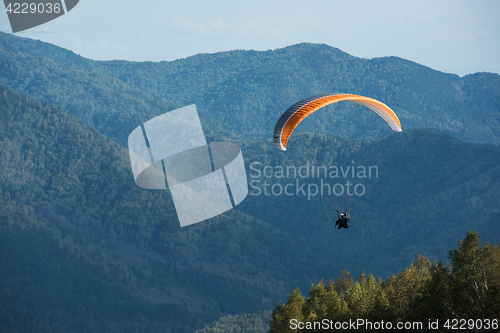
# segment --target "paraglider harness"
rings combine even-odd
[[[335,226],[337,229],[344,228],[349,228],[350,224],[350,218],[349,214],[346,209],[345,214],[340,214],[337,209],[338,217],[338,218],[335,224]]]

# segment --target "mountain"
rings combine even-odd
[[[235,210],[189,228],[180,228],[170,194],[166,191],[148,191],[135,186],[126,150],[64,111],[40,100],[0,87],[0,182],[2,245],[1,265],[2,307],[7,310],[7,330],[27,330],[47,326],[47,330],[80,330],[88,326],[104,332],[121,331],[125,325],[130,325],[134,331],[156,331],[189,332],[224,315],[272,308],[290,287],[329,273],[334,266],[333,258],[322,254],[316,246],[281,232],[270,225]],[[290,246],[294,248],[291,253],[285,249]],[[300,267],[294,264],[299,256]],[[133,314],[124,320],[126,313]]]
[[[463,143],[433,129],[412,129],[367,143],[357,143],[325,135],[301,134],[291,141],[286,152],[278,152],[271,141],[259,145],[252,143],[245,147],[250,185],[250,195],[237,209],[269,223],[288,233],[330,249],[340,260],[349,258],[349,268],[356,276],[364,270],[383,277],[393,274],[395,266],[402,270],[422,250],[430,258],[446,259],[448,250],[466,229],[474,229],[481,233],[486,241],[495,243],[500,237],[500,212],[497,207],[500,200],[500,147],[486,144]],[[343,211],[348,205],[353,223],[348,231],[330,228],[337,218],[336,209]],[[336,193],[345,192],[334,200],[328,193],[328,187],[337,186]],[[358,185],[357,194],[347,195],[347,180],[351,183],[350,190],[354,194],[354,187]],[[277,194],[288,185],[288,194],[273,195],[273,185]],[[289,177],[285,173],[292,166]],[[264,191],[266,180],[268,196]],[[285,176],[280,175],[282,165]],[[308,197],[309,186],[311,194],[318,193]],[[320,188],[325,188],[322,196]]]
[[[122,145],[126,146],[128,134],[140,124],[147,120],[183,105],[173,103],[160,96],[153,95],[114,77],[109,75],[102,74],[100,70],[93,68],[99,63],[84,59],[68,51],[40,42],[31,42],[30,40],[16,37],[0,32],[0,83],[12,89],[41,99],[63,108],[76,116],[86,124],[93,127]],[[205,125],[207,137],[213,137],[212,130],[224,127],[222,123],[206,115],[203,120]],[[226,131],[230,137],[238,137],[233,132]],[[217,138],[221,140],[221,135],[217,133]],[[30,53],[31,45],[34,52]]]
[[[408,266],[420,252],[431,259],[446,260],[448,250],[469,228],[478,231],[486,242],[497,243],[500,238],[500,149],[498,145],[499,75],[483,73],[462,77],[441,73],[399,58],[360,59],[324,45],[301,44],[274,51],[236,51],[199,55],[171,62],[145,63],[92,61],[53,45],[0,33],[0,108],[0,282],[0,331],[17,331],[184,332],[261,327],[266,315],[248,314],[272,310],[295,286],[307,291],[313,282],[340,276],[345,268],[355,276],[365,271],[385,278]],[[145,120],[191,102],[197,104],[208,141],[232,141],[241,146],[251,192],[239,206],[215,218],[186,228],[180,228],[169,191],[147,191],[135,186],[126,149],[127,134]],[[393,134],[382,121],[365,109],[343,104],[323,110],[301,124],[301,131],[292,136],[286,152],[277,151],[270,137],[276,120],[285,109],[303,96],[330,91],[359,93],[375,97],[390,105],[401,118],[404,132]],[[338,210],[349,206],[353,223],[348,230],[333,229]],[[360,190],[353,196],[312,195],[311,191],[337,186],[346,190]]]
[[[219,139],[243,139],[260,140],[270,138],[276,122],[283,111],[302,98],[321,93],[355,93],[378,99],[390,106],[399,115],[404,130],[411,128],[435,128],[461,140],[480,143],[500,143],[499,111],[500,107],[500,74],[478,73],[461,77],[440,72],[404,59],[393,57],[366,59],[355,57],[330,46],[305,43],[268,51],[234,51],[198,55],[169,62],[94,61],[80,57],[72,52],[45,43],[0,33],[0,54],[3,60],[0,70],[0,82],[14,90],[38,97],[62,107],[124,146],[129,132],[140,122],[176,107],[196,103],[203,122],[210,136],[217,134]],[[360,106],[343,103],[324,109],[300,124],[299,131],[328,133],[352,139],[374,139],[388,135],[391,131],[380,118]]]
[[[77,330],[88,326],[100,331],[120,331],[126,325],[136,331],[155,331],[190,332],[224,315],[269,310],[293,288],[307,289],[312,281],[338,276],[345,267],[355,274],[365,270],[384,276],[392,274],[409,263],[420,251],[442,260],[456,235],[472,227],[484,234],[487,241],[499,239],[498,217],[500,148],[492,145],[464,143],[433,130],[412,130],[364,144],[325,135],[300,134],[291,143],[290,154],[278,153],[270,140],[261,142],[240,142],[246,162],[249,181],[260,179],[285,185],[298,180],[307,186],[321,183],[321,178],[296,178],[290,179],[255,177],[259,168],[294,165],[298,169],[305,165],[350,166],[344,161],[362,161],[367,166],[378,166],[378,178],[361,179],[367,194],[353,198],[351,206],[353,224],[347,232],[333,229],[335,216],[331,197],[315,196],[308,200],[300,193],[293,196],[250,195],[237,208],[210,220],[180,229],[169,192],[138,189],[133,180],[126,150],[58,107],[2,87],[0,93],[0,167],[2,250],[2,305],[8,315],[5,321],[7,330],[28,330],[39,326],[43,330]],[[339,206],[349,197],[339,197]]]

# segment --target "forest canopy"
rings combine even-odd
[[[289,332],[329,332],[355,328],[360,331],[370,331],[383,328],[388,329],[404,328],[422,332],[433,331],[445,331],[454,327],[472,332],[498,331],[500,315],[500,246],[481,243],[479,232],[468,231],[465,239],[458,242],[458,248],[449,252],[449,264],[438,262],[431,263],[425,256],[419,255],[409,267],[383,281],[371,275],[367,276],[363,273],[355,282],[347,269],[337,281],[321,282],[312,286],[307,297],[302,296],[298,287],[289,297],[285,305],[278,304],[272,315],[270,333]]]

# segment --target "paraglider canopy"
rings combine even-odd
[[[342,101],[348,101],[362,105],[370,109],[383,118],[394,131],[398,132],[402,131],[400,122],[393,110],[383,103],[377,100],[371,98],[358,95],[348,94],[323,94],[310,97],[302,100],[296,103],[286,110],[277,122],[274,132],[274,142],[276,147],[284,151],[291,135],[300,122],[317,110],[331,104]]]

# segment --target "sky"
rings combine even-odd
[[[255,0],[251,1],[223,0],[202,1],[198,0],[167,1],[163,0],[136,1],[128,0],[80,0],[77,6],[66,14],[50,22],[16,34],[20,36],[44,41],[73,51],[85,57],[96,60],[170,61],[201,53],[212,53],[237,49],[254,50],[276,49],[303,42],[326,44],[358,57],[369,58],[388,56],[396,56],[407,59],[440,71],[464,75],[480,71],[500,73],[500,0],[421,0],[417,1],[395,0],[312,0],[308,1],[284,0]],[[2,11],[0,15],[0,31],[12,33],[6,12]]]

